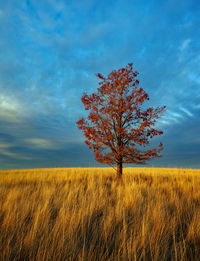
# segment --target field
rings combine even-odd
[[[93,260],[199,260],[200,254],[200,170],[163,169],[151,168],[125,168],[122,182],[116,181],[114,171],[110,168],[74,168],[69,169],[48,169],[26,170],[0,171],[0,260]]]

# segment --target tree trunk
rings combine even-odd
[[[117,177],[121,179],[122,177],[122,169],[123,171],[122,161],[121,161],[117,163]]]

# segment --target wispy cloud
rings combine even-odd
[[[0,155],[3,156],[4,156],[16,159],[25,160],[31,160],[31,158],[25,155],[18,153],[13,152],[11,151],[7,148],[1,148],[0,146]]]
[[[0,141],[1,142],[0,145],[0,149],[4,149],[11,148],[13,145],[10,143],[2,141]]]
[[[40,149],[57,149],[57,148],[53,141],[49,140],[50,139],[40,138],[28,138],[24,140],[27,145],[29,145],[29,147]]]
[[[187,116],[192,117],[195,115],[192,113],[187,109],[181,106],[180,107],[179,106],[180,110],[184,112]]]
[[[184,51],[187,47],[188,48],[191,41],[191,39],[187,39],[183,41],[180,47],[180,51]]]
[[[26,114],[26,111],[23,104],[14,97],[14,95],[10,96],[5,95],[1,94],[0,97],[0,121],[1,119],[12,122],[14,123],[21,122],[23,118]]]

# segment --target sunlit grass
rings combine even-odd
[[[75,168],[73,169],[46,169],[28,170],[0,171],[0,260],[199,260],[200,254],[200,171],[196,170],[162,169],[152,168],[130,168],[124,169],[123,182],[118,181],[113,170],[108,168]]]

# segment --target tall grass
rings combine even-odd
[[[0,171],[0,260],[107,260],[199,260],[200,256],[200,171],[193,170],[128,168],[124,170],[123,183],[115,180],[115,174],[112,169],[82,169],[77,168],[73,169],[57,169]]]

